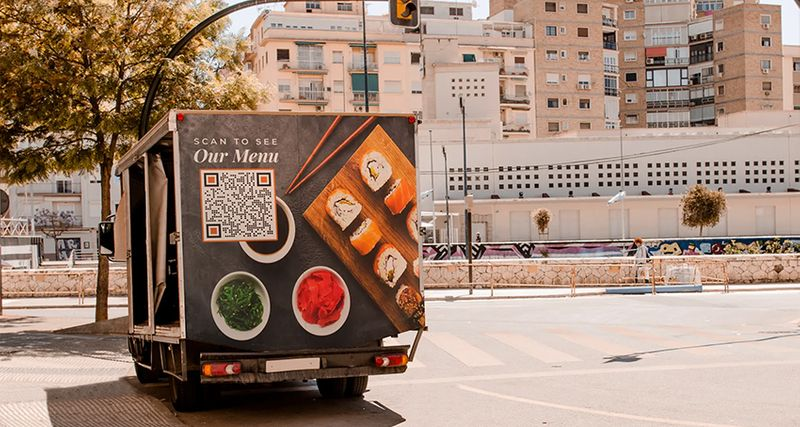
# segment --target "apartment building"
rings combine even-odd
[[[782,91],[783,93],[783,110],[800,110],[800,46],[793,46],[785,45],[783,48],[783,80],[784,82]]]
[[[454,120],[460,119],[459,98],[465,101],[468,117],[482,120],[499,136],[511,138],[529,136],[534,122],[533,107],[533,33],[530,25],[502,20],[507,14],[488,20],[472,20],[471,6],[455,2],[424,2],[420,9],[422,24],[418,32],[391,25],[387,17],[368,16],[366,20],[367,41],[365,62],[360,12],[358,3],[339,2],[335,3],[310,1],[303,3],[286,3],[286,12],[266,12],[260,15],[251,27],[251,49],[246,58],[259,79],[274,86],[272,98],[259,108],[271,111],[304,111],[359,112],[365,111],[391,113],[423,112],[427,123],[438,120],[440,126],[455,126]],[[423,101],[423,85],[432,96]]]
[[[540,108],[537,113],[538,137],[576,129],[614,128],[620,124],[627,128],[647,127],[654,128],[716,125],[720,115],[746,111],[764,111],[786,109],[786,87],[783,83],[784,61],[782,52],[780,6],[759,4],[756,0],[617,0],[573,2],[534,0],[502,1],[491,2],[492,8],[513,7],[514,19],[533,24],[536,36],[537,50],[536,91]],[[583,108],[602,94],[603,108]],[[587,81],[599,83],[602,79],[603,87],[584,92]],[[576,96],[579,101],[578,106],[569,106]],[[576,78],[576,93],[570,84]],[[601,111],[603,122],[598,123]]]

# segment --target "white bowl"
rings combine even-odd
[[[247,272],[240,271],[227,274],[219,280],[212,293],[210,305],[212,317],[217,327],[223,334],[232,339],[239,341],[244,341],[249,340],[259,335],[266,325],[270,314],[270,298],[264,285],[257,277]],[[219,312],[219,307],[217,301],[221,287],[233,279],[246,279],[257,285],[255,291],[260,298],[264,308],[261,322],[255,327],[247,331],[242,331],[234,329],[227,325],[224,318]]]
[[[266,254],[258,252],[251,247],[248,241],[240,241],[239,244],[243,251],[252,259],[258,262],[268,264],[278,262],[286,256],[292,248],[296,231],[294,218],[290,209],[286,203],[281,199],[276,197],[276,205],[283,210],[287,217],[288,224],[287,239],[280,249],[275,252]]]
[[[300,275],[296,282],[292,292],[292,309],[299,324],[308,332],[317,336],[328,336],[338,331],[345,322],[348,316],[350,309],[350,297],[348,288],[345,282],[339,274],[334,270],[325,266],[316,266],[308,269]],[[324,270],[332,273],[338,280],[344,292],[344,300],[343,307],[338,320],[332,324],[322,327],[316,324],[309,323],[304,320],[300,311],[297,306],[297,296],[300,284],[312,273],[319,270]]]

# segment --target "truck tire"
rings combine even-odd
[[[320,394],[325,398],[340,398],[345,396],[348,383],[348,378],[328,378],[326,379],[317,379],[317,384]]]
[[[368,382],[368,376],[359,376],[357,377],[351,377],[347,378],[347,384],[345,394],[348,397],[359,397],[363,395],[367,388]]]
[[[192,412],[200,409],[202,402],[202,392],[199,375],[199,372],[189,372],[187,381],[182,381],[174,376],[170,376],[170,400],[175,410],[179,412]]]
[[[160,377],[158,373],[139,364],[134,361],[136,377],[141,384],[148,384],[158,382]]]

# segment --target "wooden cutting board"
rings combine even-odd
[[[413,274],[413,262],[420,256],[417,241],[410,236],[406,224],[406,220],[410,211],[416,204],[416,175],[415,168],[379,124],[371,133],[303,214],[305,219],[340,259],[400,332],[417,328],[421,325],[406,315],[396,302],[396,293],[404,284],[419,291],[419,279]],[[379,248],[384,242],[394,245],[407,262],[407,267],[395,286],[391,288],[380,280],[373,270],[373,264]],[[344,232],[326,213],[326,204],[329,196],[336,188],[342,188],[350,192],[362,206],[362,211]],[[382,153],[392,168],[392,176],[384,187],[373,193],[363,181],[360,174],[360,161],[364,154],[373,150]],[[365,218],[370,218],[380,229],[382,236],[380,241],[368,255],[360,255],[350,243],[350,236]],[[415,196],[400,214],[392,215],[383,200],[392,182],[398,178],[412,185]]]

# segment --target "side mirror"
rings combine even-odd
[[[104,221],[99,223],[98,228],[98,246],[100,256],[113,257],[114,255],[115,244],[114,237],[114,221]]]

